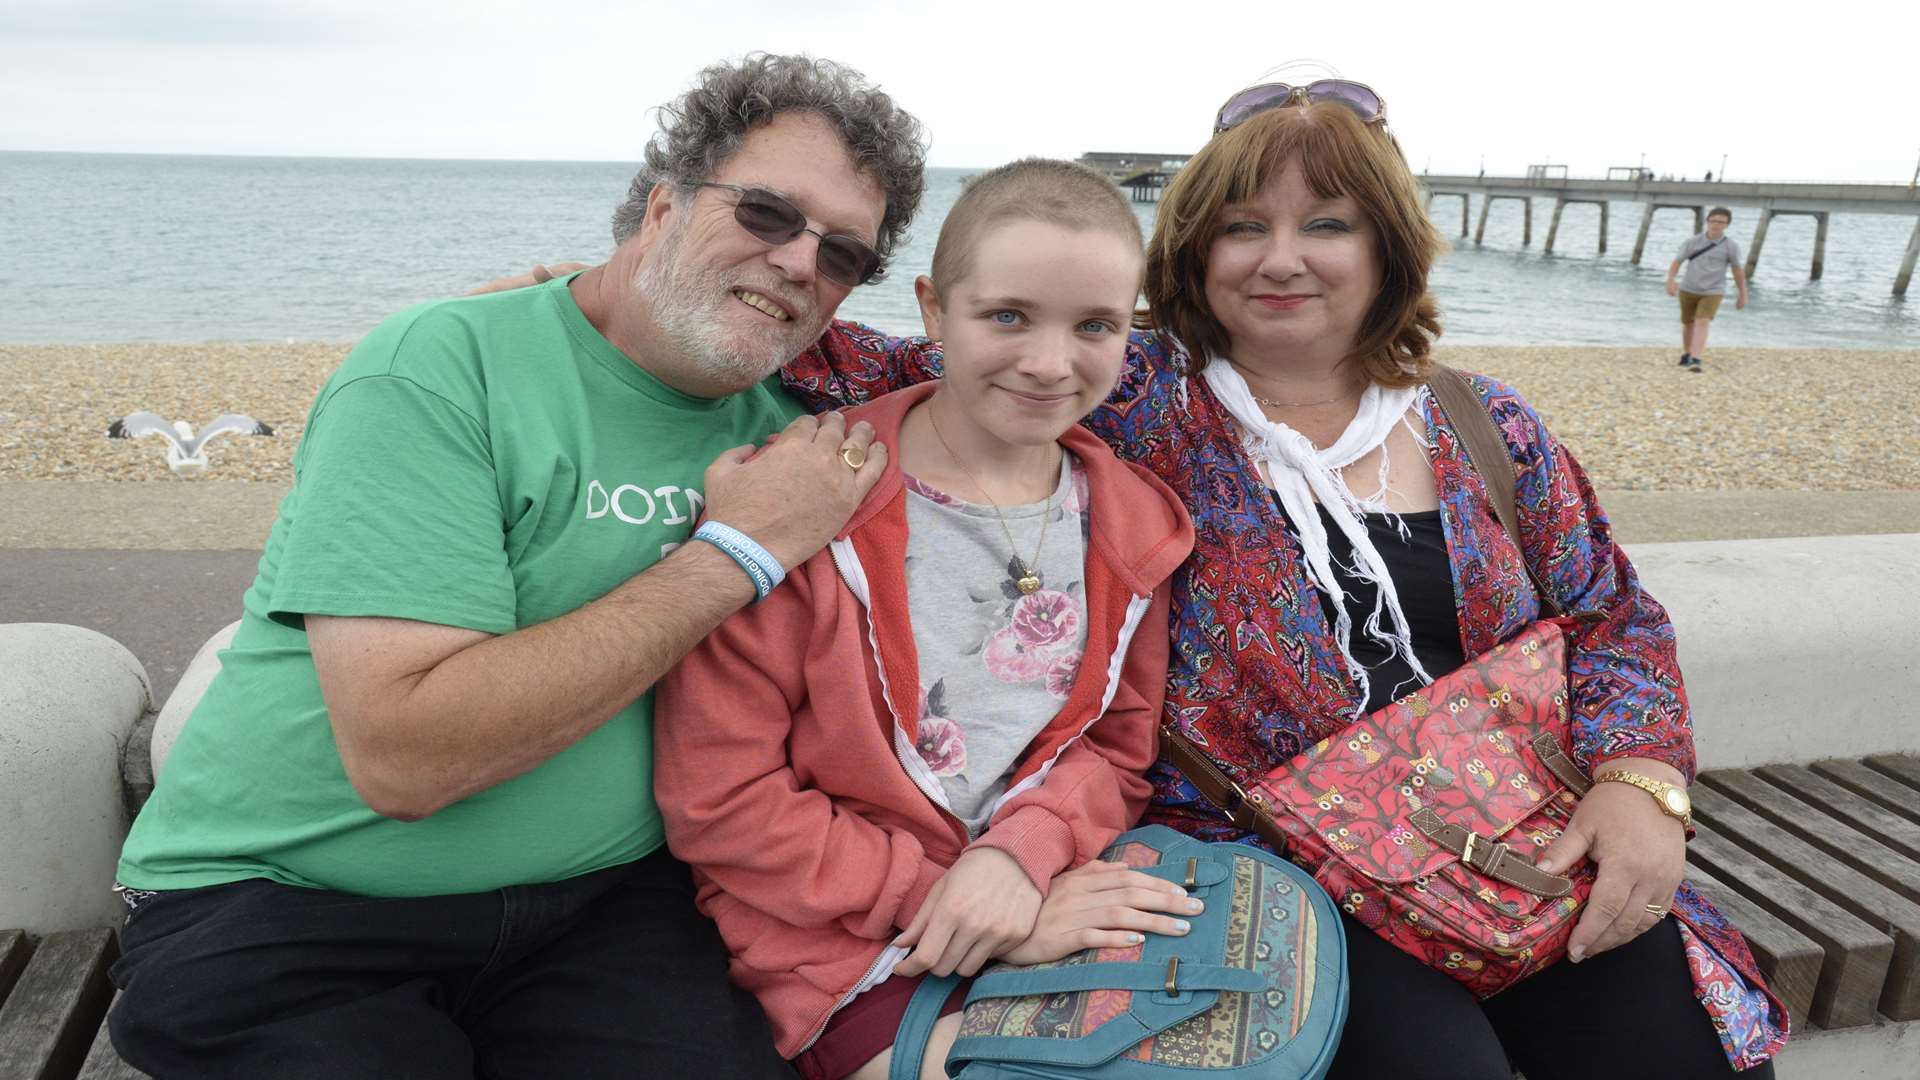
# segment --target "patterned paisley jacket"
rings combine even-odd
[[[1132,335],[1126,367],[1111,396],[1083,422],[1123,457],[1148,467],[1178,493],[1193,519],[1196,540],[1191,557],[1173,577],[1167,720],[1242,780],[1259,775],[1343,727],[1360,704],[1285,516],[1243,449],[1229,416],[1203,379],[1179,376],[1180,345],[1150,332]],[[1565,613],[1605,612],[1575,633],[1569,651],[1575,758],[1589,773],[1609,759],[1632,756],[1664,760],[1691,778],[1695,769],[1690,720],[1669,617],[1640,586],[1579,465],[1516,392],[1490,378],[1470,376],[1512,452],[1517,474],[1517,506],[1524,556]],[[1477,656],[1534,621],[1540,601],[1453,429],[1425,395],[1421,398],[1466,656]],[[1771,1057],[1787,1040],[1785,1005],[1766,988],[1744,939],[1691,885],[1682,885],[1674,906],[1697,990],[1734,1068],[1745,1068]],[[782,371],[786,389],[815,410],[849,405],[940,375],[940,347],[921,338],[892,338],[855,323],[836,322],[821,342]],[[1149,773],[1155,790],[1147,818],[1207,840],[1260,841],[1240,831],[1163,760]]]

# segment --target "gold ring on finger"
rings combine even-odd
[[[1646,912],[1657,918],[1664,918],[1668,911],[1665,906],[1653,903],[1648,903],[1644,905]]]
[[[840,458],[849,468],[857,470],[863,466],[867,458],[867,452],[865,448],[857,445],[845,444],[840,448],[839,453]]]

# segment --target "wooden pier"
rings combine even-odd
[[[1078,162],[1102,173],[1119,186],[1127,189],[1135,202],[1152,202],[1158,200],[1160,193],[1190,158],[1191,154],[1132,152],[1089,152],[1078,158]]]
[[[1631,261],[1640,264],[1654,214],[1662,210],[1692,210],[1695,231],[1702,231],[1707,208],[1719,205],[1760,209],[1760,216],[1747,251],[1745,272],[1749,279],[1755,276],[1771,220],[1782,215],[1803,215],[1815,218],[1816,232],[1810,278],[1822,278],[1831,215],[1836,212],[1911,215],[1917,221],[1893,283],[1892,295],[1904,298],[1920,258],[1920,189],[1912,184],[1687,181],[1655,180],[1644,174],[1614,179],[1571,178],[1537,169],[1528,177],[1422,175],[1430,212],[1436,198],[1461,198],[1460,238],[1468,237],[1473,196],[1481,197],[1479,223],[1473,234],[1474,244],[1482,243],[1492,203],[1504,199],[1520,201],[1523,211],[1523,246],[1532,244],[1532,199],[1555,199],[1544,248],[1550,254],[1558,238],[1563,209],[1570,204],[1595,204],[1600,208],[1598,252],[1606,254],[1609,205],[1612,201],[1644,203]]]

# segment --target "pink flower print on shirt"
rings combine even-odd
[[[921,719],[915,741],[916,750],[937,777],[957,776],[965,769],[967,758],[963,734],[959,725],[948,719],[929,715]]]
[[[1045,649],[1071,642],[1076,635],[1081,617],[1073,598],[1064,591],[1044,589],[1022,597],[1015,603],[1010,626],[1023,645],[1031,649]]]
[[[921,709],[914,742],[916,751],[937,777],[955,776],[964,771],[967,761],[964,734],[959,724],[945,716],[945,695],[944,680],[938,680],[930,691],[923,687],[921,693]]]
[[[1016,630],[1010,627],[999,631],[990,637],[983,652],[983,660],[989,673],[1001,681],[1013,683],[1033,682],[1043,677],[1054,657],[1052,649],[1044,646],[1036,647],[1025,644]]]
[[[960,501],[910,475],[903,474],[903,480],[908,490],[938,505],[947,506],[958,506],[963,505]]]
[[[1082,654],[1077,652],[1056,658],[1050,665],[1045,674],[1046,689],[1052,696],[1064,700],[1069,696],[1079,671]]]

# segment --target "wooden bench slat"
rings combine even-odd
[[[1687,867],[1687,880],[1738,928],[1747,941],[1771,989],[1785,1004],[1796,1032],[1805,1028],[1825,953],[1820,945],[1695,865]]]
[[[1916,796],[1920,796],[1920,755],[1908,754],[1882,754],[1867,757],[1863,760],[1870,767],[1899,781],[1915,791]]]
[[[109,928],[52,933],[42,941],[0,1011],[0,1076],[13,1080],[60,1080],[72,1076],[83,1060],[104,1013],[111,989],[105,973],[115,954],[115,937]]]
[[[23,931],[19,930],[0,931],[0,1002],[4,1002],[30,957],[32,948]]]
[[[1810,1020],[1824,1028],[1854,1027],[1874,1023],[1876,999],[1885,983],[1894,945],[1890,938],[1703,824],[1688,847],[1688,860],[1822,946],[1825,955],[1809,1012]]]
[[[1904,855],[1885,846],[1874,837],[1790,791],[1769,783],[1752,772],[1728,770],[1702,774],[1701,781],[1843,864],[1871,878],[1910,902],[1920,902],[1920,866]]]
[[[148,1075],[125,1063],[111,1044],[109,1029],[103,1018],[86,1059],[75,1080],[152,1080]],[[110,1002],[108,1012],[112,1012]],[[117,993],[113,1000],[117,1001]]]
[[[1920,824],[1920,793],[1881,772],[1875,770],[1860,762],[1839,760],[1818,762],[1810,767],[1813,772],[1871,801],[1889,812]]]
[[[1908,859],[1920,864],[1920,825],[1889,811],[1871,800],[1804,766],[1765,766],[1753,771],[1775,786],[1792,792],[1801,799],[1842,820]]]
[[[1920,906],[1738,804],[1706,783],[1693,788],[1694,811],[1723,835],[1748,849],[1894,940],[1884,985],[1868,998],[1878,997],[1880,1011],[1890,1018],[1900,1020],[1920,1018]],[[1866,845],[1872,842],[1861,836],[1859,842]]]

